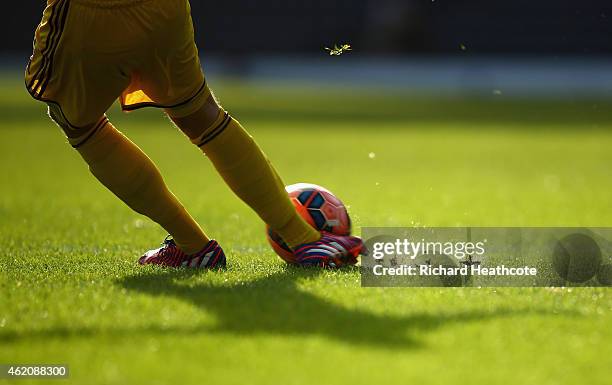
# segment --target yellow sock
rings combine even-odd
[[[168,190],[159,171],[151,160],[132,142],[117,130],[105,117],[91,132],[82,137],[69,140],[88,164],[92,174],[113,193],[135,211],[148,217],[159,224],[172,236],[179,247],[187,254],[192,254],[202,249],[209,240],[200,227],[189,214],[174,195]]]
[[[289,199],[282,181],[269,161],[250,135],[243,128],[239,123],[221,109],[219,115],[215,123],[200,136],[191,140],[194,144],[198,145],[210,160],[234,193],[253,209],[271,228],[277,232],[290,247],[294,247],[304,243],[313,242],[320,238],[320,233],[299,216]]]

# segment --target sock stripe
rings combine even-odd
[[[206,131],[196,138],[192,140],[192,143],[196,144],[199,148],[201,146],[202,142],[203,142],[216,130],[225,123],[229,115],[227,111],[224,111],[223,116],[223,117],[220,122],[216,124],[213,129],[209,131],[205,130]]]
[[[227,126],[228,126],[232,119],[232,118],[228,116],[228,118],[226,122],[215,132],[210,136],[209,137],[208,139],[201,143],[200,147],[203,146],[211,141],[217,137],[220,133],[224,131]]]
[[[230,115],[226,112],[225,111],[225,116],[222,122],[214,129],[207,135],[203,137],[201,142],[198,144],[198,148],[203,146],[211,141],[223,131],[229,124],[232,119]]]
[[[78,143],[74,145],[72,145],[73,148],[77,148],[81,146],[85,143],[97,132],[105,125],[109,122],[107,117],[105,115],[100,121],[90,132],[83,140]]]

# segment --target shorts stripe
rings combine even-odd
[[[69,0],[58,0],[54,5],[58,5],[58,8],[53,8],[50,20],[50,30],[45,47],[42,52],[42,62],[31,82],[28,88],[31,94],[36,98],[42,97],[50,79],[52,71],[53,58],[60,41],[65,24],[67,12],[69,7]]]
[[[50,6],[52,7],[50,12],[51,14],[48,21],[50,25],[49,32],[46,37],[44,48],[41,52],[42,59],[40,64],[35,74],[30,82],[27,86],[29,91],[35,83],[35,82],[39,77],[41,73],[46,66],[47,60],[47,54],[50,47],[50,42],[55,33],[56,29],[55,27],[56,21],[60,12],[57,12],[56,7],[61,2],[57,2]]]
[[[63,33],[67,17],[69,6],[69,0],[64,0],[63,2],[58,33],[56,35],[56,39],[53,43],[53,48],[50,54],[49,58],[49,62],[47,72],[43,77],[43,82],[40,89],[39,95],[43,95],[46,88],[48,84],[52,74],[53,63],[55,54]]]

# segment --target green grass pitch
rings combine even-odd
[[[189,272],[137,266],[136,259],[143,251],[159,244],[165,234],[160,228],[126,208],[91,177],[83,163],[44,114],[43,106],[29,99],[18,75],[6,74],[0,81],[0,168],[0,363],[68,363],[71,371],[69,383],[94,384],[431,384],[609,384],[612,352],[612,295],[608,288],[361,289],[358,270],[318,271],[285,267],[266,244],[263,224],[229,191],[207,161],[159,112],[110,113],[112,120],[156,161],[170,186],[211,236],[219,240],[227,252],[229,267],[225,272]],[[349,204],[356,234],[362,226],[459,225],[502,226],[612,226],[612,104],[608,101],[520,101],[501,96],[467,99],[400,94],[390,90],[317,89],[305,87],[243,85],[211,79],[221,102],[251,131],[277,167],[286,183],[313,182],[328,187]]]

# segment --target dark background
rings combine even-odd
[[[307,1],[287,0],[240,0],[204,1],[192,0],[192,8],[198,44],[205,52],[246,54],[261,53],[312,53],[335,43],[350,42],[357,51],[375,54],[409,54],[446,55],[458,52],[463,44],[472,54],[593,55],[612,53],[612,0],[571,1],[557,0],[314,0]],[[33,33],[46,1],[10,2],[11,11],[6,13],[0,31],[3,37],[1,49],[3,53],[26,53],[30,51]]]

